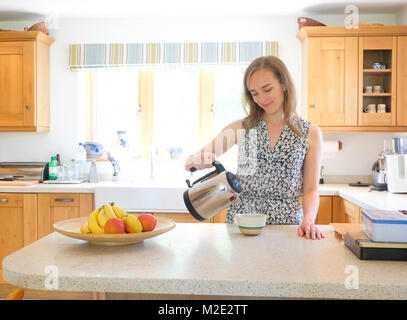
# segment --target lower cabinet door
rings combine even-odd
[[[346,223],[361,224],[361,208],[354,204],[342,198],[338,197],[333,197],[333,222],[338,223]]]
[[[38,238],[41,238],[53,232],[53,224],[56,222],[70,219],[78,217],[85,217],[89,215],[93,209],[93,194],[38,194]]]
[[[3,258],[17,250],[37,240],[37,194],[4,194],[4,193],[0,195],[0,270],[1,268],[1,262]]]
[[[326,225],[330,224],[332,221],[332,213],[333,201],[332,196],[320,196],[319,199],[319,206],[317,214],[315,221],[315,224]],[[303,197],[301,195],[300,199],[302,205],[303,203]]]
[[[330,196],[321,196],[320,199],[319,207],[316,219],[316,224],[323,225],[327,225],[331,223],[332,221],[332,197]]]

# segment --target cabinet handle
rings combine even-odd
[[[312,107],[313,109],[314,107],[314,109],[318,107],[317,104],[313,104]]]
[[[30,105],[26,105],[25,108],[27,109],[31,109],[31,106]]]
[[[0,199],[0,203],[4,203],[8,202],[8,199]]]
[[[58,202],[74,202],[74,199],[68,199],[56,198],[55,201]]]

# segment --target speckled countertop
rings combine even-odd
[[[45,290],[51,275],[58,275],[57,290],[68,291],[203,295],[262,297],[365,299],[407,299],[407,273],[406,262],[396,261],[374,261],[360,260],[336,237],[329,226],[320,226],[327,238],[321,240],[307,240],[296,235],[296,225],[268,225],[262,234],[252,237],[242,235],[234,224],[196,224],[178,223],[175,229],[135,245],[116,247],[108,247],[93,245],[81,240],[72,239],[55,232],[8,256],[3,261],[3,277],[7,282],[20,287]],[[359,288],[346,288],[351,283]],[[356,277],[351,282],[350,277]]]

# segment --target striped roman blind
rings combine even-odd
[[[114,44],[71,44],[69,47],[69,66],[71,70],[75,70],[97,68],[120,67],[151,67],[213,65],[248,65],[251,61],[260,56],[278,55],[278,43],[275,41],[250,41],[246,42],[213,42],[191,43],[136,43]]]

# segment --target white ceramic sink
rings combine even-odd
[[[108,202],[114,202],[129,212],[188,212],[183,201],[183,192],[188,188],[185,181],[151,180],[144,180],[142,181],[127,183],[129,182],[106,182],[97,184],[95,188],[95,207],[99,207]]]

